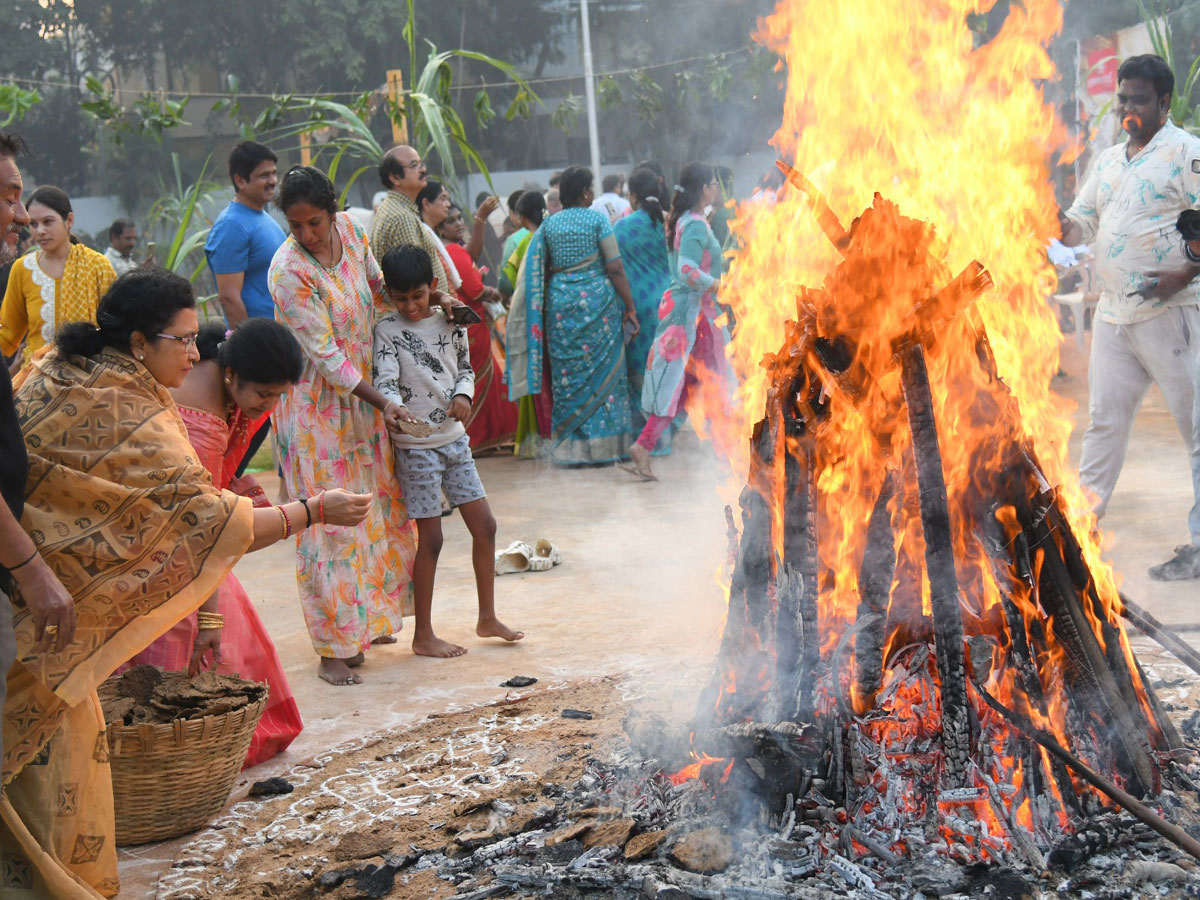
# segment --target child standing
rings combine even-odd
[[[496,616],[494,606],[494,563],[496,526],[472,457],[463,421],[469,416],[475,386],[465,328],[452,324],[441,308],[431,308],[435,285],[431,260],[426,251],[413,245],[400,245],[387,253],[380,264],[394,311],[378,318],[374,331],[374,385],[390,402],[386,415],[409,517],[417,522],[418,544],[413,572],[415,607],[414,654],[450,658],[467,653],[465,648],[438,638],[431,627],[431,605],[437,562],[443,542],[440,495],[443,489],[451,505],[458,507],[472,538],[472,559],[478,594],[477,636],[519,641],[524,635],[507,627]]]

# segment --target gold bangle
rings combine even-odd
[[[276,508],[281,517],[281,522],[282,532],[281,539],[286,539],[289,535],[289,523],[285,512],[284,511],[282,506],[277,506]]]
[[[197,612],[197,620],[198,630],[213,630],[222,629],[224,622],[223,615],[219,613],[215,613],[201,610]]]

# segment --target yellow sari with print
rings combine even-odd
[[[92,358],[62,358],[56,349],[35,363],[16,393],[17,410],[31,461],[22,523],[55,573],[75,599],[78,621],[75,639],[62,653],[34,654],[32,613],[17,595],[12,602],[18,657],[9,674],[4,718],[3,797],[0,801],[0,896],[11,899],[112,897],[118,890],[111,783],[104,723],[95,691],[109,674],[202,604],[249,546],[252,536],[252,503],[215,487],[188,441],[185,426],[168,391],[129,355],[108,350]]]

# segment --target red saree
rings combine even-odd
[[[501,355],[493,347],[491,319],[482,302],[483,283],[481,274],[463,246],[447,241],[446,247],[463,282],[456,296],[483,318],[483,322],[467,327],[471,364],[475,374],[475,392],[470,416],[465,424],[472,450],[477,451],[513,443],[517,430],[518,406],[508,399]]]
[[[218,611],[226,618],[221,643],[222,660],[216,671],[269,684],[268,705],[254,733],[243,769],[269,759],[286,748],[303,728],[301,718],[272,641],[251,600],[234,575],[230,573],[219,587]],[[268,506],[269,502],[256,482],[249,475],[237,480],[233,477],[254,433],[267,417],[251,423],[238,408],[229,424],[213,413],[179,405],[191,444],[216,485],[252,499],[256,506]],[[197,632],[196,616],[193,612],[130,661],[130,665],[149,664],[173,671],[187,671]]]

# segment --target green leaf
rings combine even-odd
[[[184,246],[188,228],[195,213],[196,207],[202,191],[202,184],[211,159],[211,154],[206,159],[197,182],[183,192],[180,219],[170,246],[164,261],[164,265],[168,270],[176,271],[177,264],[181,263],[186,253],[181,255],[180,251]],[[180,179],[178,155],[172,153],[177,181]]]
[[[240,86],[240,80],[235,74],[228,74],[226,77],[227,90],[233,94],[237,94]]]
[[[532,115],[534,103],[531,94],[523,88],[518,88],[517,92],[505,113],[505,118],[510,121],[517,117],[528,119]]]
[[[634,101],[640,119],[650,122],[657,118],[662,111],[661,96],[664,90],[645,70],[640,70],[632,74],[634,85]]]
[[[14,84],[0,84],[0,111],[7,112],[7,117],[0,123],[0,127],[6,127],[15,120],[23,119],[26,114],[35,106],[42,101],[41,95],[35,90],[25,90]]]
[[[481,89],[477,93],[474,100],[474,105],[475,121],[480,128],[486,128],[491,121],[495,118],[496,113],[491,104],[490,97],[485,89]]]
[[[344,208],[346,204],[349,191],[353,185],[362,174],[375,168],[376,164],[368,164],[359,167],[352,175],[344,187],[339,197],[338,204],[338,208]]]
[[[709,59],[706,65],[705,78],[708,83],[708,89],[711,97],[719,102],[723,101],[728,97],[729,87],[733,79],[732,71],[729,65],[725,63],[723,57],[714,57]]]
[[[582,108],[582,99],[578,96],[571,93],[562,99],[551,115],[551,122],[554,127],[566,134],[570,134],[578,124],[579,114]]]
[[[604,76],[596,81],[597,99],[597,104],[600,109],[607,110],[619,107],[623,102],[623,94],[619,84],[613,76]]]

